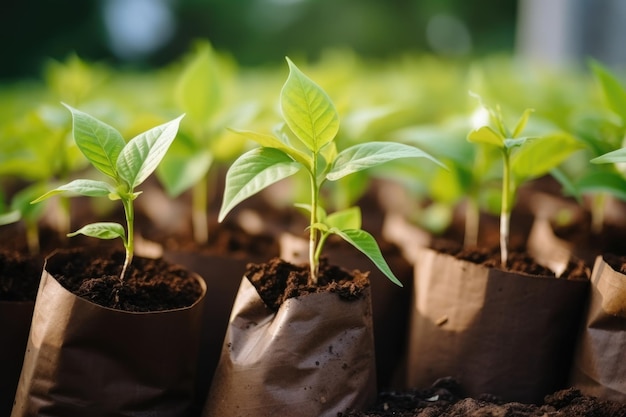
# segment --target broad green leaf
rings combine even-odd
[[[526,109],[522,115],[517,123],[512,135],[513,138],[517,138],[521,133],[524,129],[531,114],[534,110],[535,109]]]
[[[592,60],[590,65],[594,73],[602,88],[606,100],[610,109],[622,118],[623,123],[626,123],[626,91],[620,81],[607,69],[601,64],[598,61]]]
[[[220,85],[218,81],[218,77],[216,65],[216,59],[209,43],[204,41],[199,47],[192,60],[188,63],[178,81],[175,94],[176,100],[179,107],[183,112],[187,114],[194,123],[205,123],[216,112],[220,104]]]
[[[242,155],[232,164],[227,173],[223,200],[218,219],[220,223],[225,217],[238,203],[259,192],[270,185],[275,183],[294,174],[300,170],[302,165],[280,150],[273,148],[262,147],[251,150]]]
[[[340,152],[335,159],[329,172],[325,178],[333,181],[355,172],[370,168],[395,159],[414,157],[424,157],[443,167],[439,161],[425,152],[415,147],[401,143],[389,142],[377,142],[375,141],[354,145]]]
[[[13,210],[8,212],[0,214],[0,226],[14,223],[20,220],[21,218],[21,214],[19,210]]]
[[[106,182],[84,179],[78,179],[49,191],[31,202],[36,203],[58,194],[67,193],[92,197],[96,197],[107,196],[111,193],[115,193],[116,189]]]
[[[504,148],[504,138],[490,127],[488,126],[484,126],[480,128],[473,130],[469,133],[467,138],[469,142],[486,144],[496,146],[501,149]]]
[[[184,115],[182,115],[171,121],[151,129],[135,137],[124,147],[117,160],[117,170],[119,175],[129,186],[131,190],[143,182],[158,166],[177,134],[180,122]]]
[[[340,230],[355,229],[361,229],[362,224],[361,211],[359,207],[352,207],[333,213],[327,216],[325,223],[330,227],[336,228]]]
[[[232,131],[242,135],[263,147],[274,148],[280,150],[289,155],[295,160],[299,162],[310,170],[312,170],[312,158],[297,150],[289,146],[289,144],[282,141],[278,138],[272,135],[264,134],[251,131],[247,131],[231,129]]]
[[[172,143],[169,150],[157,168],[157,177],[170,197],[175,198],[199,182],[201,178],[207,175],[213,162],[213,156],[208,149],[203,149],[199,150],[181,140],[177,140]]]
[[[536,178],[546,174],[566,160],[572,153],[582,148],[582,144],[570,135],[563,133],[558,133],[534,139],[527,142],[514,153],[511,158],[511,166],[512,172],[516,181],[521,182],[532,178]]]
[[[580,189],[576,185],[572,179],[568,177],[568,176],[561,168],[555,168],[549,171],[551,175],[562,187],[562,194],[566,196],[572,196],[580,203],[582,203],[582,197]]]
[[[73,237],[79,234],[106,240],[114,239],[120,237],[125,243],[126,236],[124,227],[118,223],[108,222],[100,222],[98,223],[88,224],[78,230],[67,235],[69,237]]]
[[[334,105],[322,88],[301,72],[291,60],[287,58],[290,70],[288,78],[281,91],[281,108],[283,116],[288,126],[294,133],[312,152],[317,153],[325,145],[334,139],[339,129],[339,117]]]
[[[325,222],[327,217],[327,214],[324,208],[319,205],[317,207],[317,216],[316,216],[319,222]],[[304,210],[309,214],[311,213],[311,206],[310,204],[300,203],[296,203],[295,202],[294,207]]]
[[[384,275],[388,277],[392,282],[401,287],[403,286],[402,284],[393,273],[384,258],[376,241],[372,235],[363,230],[348,229],[346,230],[333,229],[332,232],[338,235],[368,257]]]
[[[621,163],[626,162],[626,147],[625,147],[610,152],[595,158],[591,159],[591,163],[597,164],[612,163]]]
[[[73,134],[75,142],[81,151],[94,167],[106,175],[117,180],[117,169],[116,162],[120,153],[126,144],[121,134],[114,128],[90,115],[73,108],[68,105],[63,103],[66,108],[72,113],[73,125]]]
[[[626,201],[626,180],[620,173],[613,171],[592,171],[587,174],[575,182],[575,187],[580,193],[585,194],[607,192],[621,200]]]

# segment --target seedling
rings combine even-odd
[[[177,84],[175,97],[178,108],[187,115],[178,138],[156,173],[169,196],[174,198],[191,189],[191,215],[193,236],[196,243],[201,244],[207,243],[209,236],[207,213],[211,197],[208,192],[214,181],[217,170],[214,166],[234,159],[241,153],[246,141],[226,129],[231,123],[245,123],[255,116],[257,111],[256,106],[248,103],[234,105],[226,100],[234,94],[226,89],[226,78],[222,77],[219,59],[208,42],[204,42],[199,45],[190,62],[186,64]]]
[[[501,262],[503,267],[507,267],[510,226],[510,217],[515,201],[518,188],[525,181],[544,175],[564,161],[574,151],[582,147],[572,136],[562,133],[530,137],[520,136],[524,129],[533,110],[527,108],[518,121],[513,130],[507,128],[503,120],[501,109],[498,105],[495,109],[484,107],[488,110],[493,127],[485,126],[472,130],[467,137],[470,142],[494,146],[501,151],[503,165],[502,178],[502,190],[500,214],[500,240]]]
[[[133,202],[142,191],[135,191],[136,187],[143,183],[157,167],[176,136],[182,115],[175,119],[138,135],[127,143],[116,129],[89,115],[64,104],[72,114],[73,124],[73,136],[77,145],[89,162],[99,171],[109,177],[110,182],[86,179],[78,179],[49,191],[32,202],[36,203],[55,195],[65,193],[94,197],[108,196],[111,200],[121,200],[126,218],[126,231],[121,224],[109,222],[101,222],[86,225],[74,232],[67,234],[71,237],[79,234],[102,239],[122,238],[126,254],[119,280],[123,282],[126,271],[132,261],[134,252],[134,209]]]
[[[581,120],[576,133],[586,145],[588,153],[586,161],[590,159],[594,165],[586,165],[575,172],[558,172],[558,178],[566,192],[574,196],[581,202],[583,194],[590,197],[591,229],[593,233],[600,234],[604,226],[605,207],[607,198],[610,195],[626,201],[626,180],[618,165],[605,165],[599,166],[594,164],[607,164],[613,162],[617,163],[620,159],[622,142],[626,132],[626,89],[614,74],[597,61],[590,61],[589,65],[599,86],[606,104],[607,113],[604,109],[599,109],[602,113],[589,115]]]
[[[320,188],[327,180],[335,181],[348,175],[398,158],[423,157],[440,164],[436,159],[419,149],[405,144],[389,142],[371,142],[356,144],[338,153],[334,140],[339,129],[339,116],[332,101],[323,89],[299,70],[288,57],[289,75],[282,89],[280,99],[281,110],[285,123],[272,135],[246,131],[239,132],[262,146],[248,151],[235,160],[227,172],[224,196],[218,220],[222,221],[237,204],[267,187],[304,169],[308,176],[310,184],[310,202],[298,205],[307,209],[310,213],[309,242],[310,284],[317,284],[319,272],[319,261],[326,238],[332,234],[336,234],[362,252],[395,284],[402,286],[385,261],[373,236],[361,228],[359,209],[351,208],[328,215],[320,204]]]

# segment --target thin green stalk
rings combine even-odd
[[[134,209],[133,204],[132,197],[128,198],[122,198],[122,202],[125,210],[127,225],[127,234],[125,242],[125,259],[120,276],[120,281],[123,282],[127,268],[131,263],[133,258],[134,244]]]
[[[310,227],[309,252],[310,274],[310,285],[317,285],[319,271],[318,244],[319,246],[318,237],[319,232],[316,228]],[[311,176],[311,191],[312,195],[311,202],[311,216],[310,225],[312,226],[316,224],[318,220],[317,218],[318,194],[319,190],[317,182],[317,173],[315,168],[317,165],[317,156],[314,152],[313,159],[313,172]]]
[[[505,149],[504,153],[503,176],[502,202],[501,205],[500,228],[500,239],[501,261],[502,267],[506,267],[508,259],[508,249],[510,225],[510,219],[511,209],[510,205],[511,201],[511,194],[512,190],[510,176],[510,161],[509,154]]]
[[[194,239],[197,244],[206,244],[208,241],[208,223],[207,218],[208,196],[208,176],[205,176],[193,186],[192,193],[192,226]]]
[[[592,196],[591,211],[591,227],[592,233],[597,235],[601,234],[604,225],[605,219],[605,208],[607,197],[606,193],[600,193],[596,194]]]
[[[25,221],[25,227],[26,237],[29,253],[32,255],[37,255],[40,251],[40,247],[39,230],[37,221]]]

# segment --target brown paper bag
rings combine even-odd
[[[10,415],[21,370],[27,343],[28,337],[34,306],[34,301],[0,301],[0,416],[6,416]]]
[[[614,270],[602,257],[598,256],[593,268],[591,282],[591,292],[588,310],[578,344],[570,383],[581,390],[584,394],[598,397],[603,399],[626,402],[626,275]]]
[[[218,416],[222,417],[239,416],[259,417],[270,416],[333,417],[349,408],[363,409],[376,399],[376,382],[370,290],[366,288],[361,299],[347,301],[332,293],[317,293],[286,300],[276,313],[266,307],[253,285],[243,277],[233,308],[221,356],[203,414],[206,417]]]
[[[507,272],[496,268],[489,268],[424,248],[415,266],[415,285],[412,304],[408,356],[408,386],[421,388],[429,387],[437,378],[451,376],[457,379],[468,395],[475,396],[485,393],[497,395],[506,401],[541,402],[544,396],[564,386],[571,363],[573,347],[588,288],[588,281],[575,281]]]
[[[202,324],[200,338],[200,346],[197,364],[195,391],[192,407],[192,415],[199,415],[206,400],[214,373],[220,358],[222,345],[225,336],[230,315],[239,285],[239,279],[246,271],[246,260],[219,256],[209,255],[188,251],[165,251],[164,259],[184,267],[199,274],[205,281],[207,286],[210,290],[209,302],[205,303],[202,315]]]
[[[80,417],[89,416],[185,416],[190,407],[193,390],[202,308],[206,287],[199,276],[203,290],[201,298],[191,307],[159,312],[135,313],[105,308],[78,297],[61,286],[58,282],[44,267],[33,315],[26,353],[11,417],[34,416]],[[57,261],[55,254],[46,264]]]

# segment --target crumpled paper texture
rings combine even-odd
[[[206,289],[203,279],[197,277],[203,288],[203,295],[192,307],[159,312],[133,313],[102,307],[76,296],[62,287],[44,268],[34,310],[28,344],[11,417],[56,416],[60,417],[131,416],[185,416],[192,401],[202,310]],[[47,262],[63,262],[63,254],[55,254]]]
[[[202,416],[239,417],[290,416],[333,417],[349,408],[364,409],[376,399],[376,377],[370,290],[366,288],[361,299],[350,301],[343,300],[335,293],[317,293],[289,299],[275,313],[266,307],[253,285],[244,276],[235,300],[220,359],[204,411]]]
[[[506,401],[541,402],[544,397],[565,385],[571,364],[573,349],[589,286],[588,281],[573,281],[508,272],[495,268],[490,268],[424,248],[415,264],[415,282],[410,321],[407,378],[408,387],[428,388],[437,378],[451,376],[457,379],[468,395],[494,394]]]
[[[591,292],[588,309],[579,341],[572,371],[571,384],[581,390],[584,394],[615,401],[626,402],[626,275],[614,270],[601,256],[597,256],[591,276]]]

